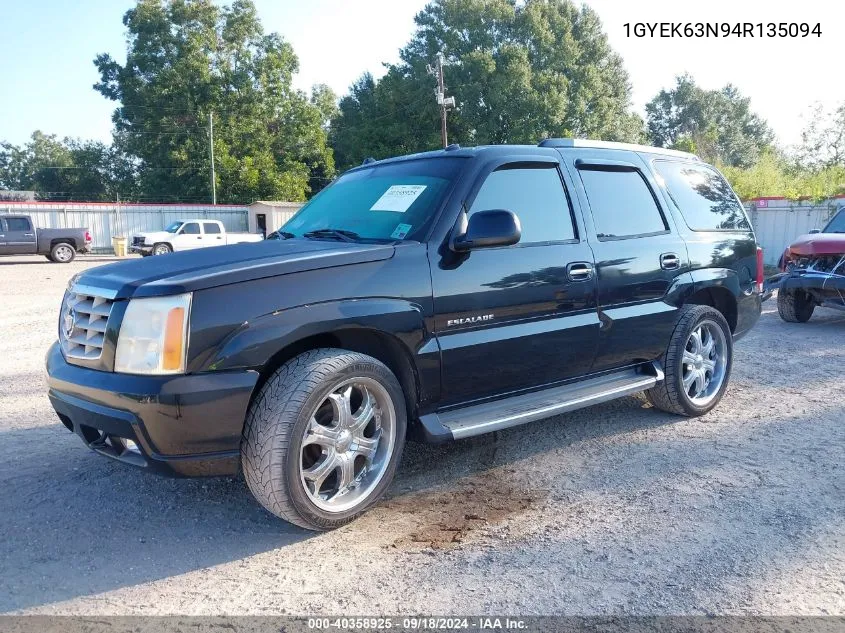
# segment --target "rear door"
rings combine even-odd
[[[465,202],[469,215],[482,210],[505,209],[514,212],[520,220],[523,235],[516,245],[474,250],[465,254],[446,253],[431,265],[435,315],[435,327],[441,350],[442,403],[447,406],[503,395],[508,392],[540,387],[586,373],[592,363],[599,333],[592,254],[568,197],[557,159],[492,163],[482,171]]]
[[[0,254],[37,254],[37,249],[36,234],[30,218],[23,216],[6,216],[3,220],[4,225],[0,233],[4,237],[0,237]]]
[[[670,213],[663,207],[653,175],[644,161],[634,152],[594,149],[561,150],[574,181],[577,194],[588,212],[584,213],[596,261],[599,314],[601,325],[598,350],[592,371],[600,371],[656,359],[663,353],[672,331],[677,310],[667,299],[674,280],[690,269],[686,246],[676,229]]]
[[[225,245],[227,242],[223,234],[219,223],[211,221],[202,222],[204,232],[202,241],[204,246],[214,246]]]
[[[189,250],[203,246],[203,236],[199,222],[186,222],[172,240],[173,250],[178,251]]]

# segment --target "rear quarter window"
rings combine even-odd
[[[712,167],[687,162],[659,160],[654,162],[654,167],[662,179],[669,196],[682,215],[687,226],[694,231],[747,230],[751,228],[744,211],[727,181]]]

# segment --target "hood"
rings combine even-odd
[[[175,235],[164,231],[156,231],[154,232],[143,232],[135,233],[133,237],[142,237],[146,240],[151,238],[151,241],[164,240]]]
[[[393,256],[393,245],[346,243],[300,239],[279,241],[273,240],[193,250],[121,262],[90,269],[73,280],[77,283],[114,291],[117,298],[160,296],[194,291],[234,283],[310,270],[384,260]]]
[[[798,238],[789,246],[788,250],[789,256],[808,257],[816,257],[826,255],[841,255],[845,254],[845,234],[833,233],[804,234]]]

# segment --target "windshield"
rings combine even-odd
[[[828,233],[845,233],[845,208],[842,208],[827,225],[823,232]]]
[[[179,229],[182,226],[183,222],[179,221],[175,221],[168,226],[164,230],[169,233],[173,233],[175,234]]]
[[[451,157],[413,160],[381,165],[345,174],[317,195],[283,226],[283,230],[298,238],[308,234],[319,239],[338,239],[337,235],[327,233],[312,233],[326,229],[346,232],[356,240],[422,240],[440,204],[465,163],[465,158]]]

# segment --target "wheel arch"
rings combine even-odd
[[[407,348],[392,334],[367,327],[344,327],[315,334],[287,343],[271,356],[259,370],[259,378],[254,388],[250,403],[274,372],[286,362],[305,352],[322,348],[333,348],[365,354],[385,364],[398,379],[406,397],[406,407],[409,420],[416,419],[419,402],[420,385],[418,372]]]
[[[741,292],[739,276],[733,269],[710,268],[692,271],[691,275],[693,284],[690,293],[683,297],[683,304],[700,305],[707,305],[716,309],[724,316],[730,327],[732,333],[736,332],[739,316],[738,298]]]

